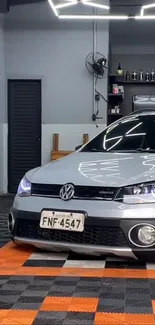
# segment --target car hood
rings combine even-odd
[[[57,160],[39,168],[29,171],[26,176],[30,182],[35,183],[60,184],[71,183],[78,185],[87,186],[116,186],[116,187],[145,182],[151,181],[155,180],[155,154],[141,153],[102,153],[80,152],[76,152],[59,160]]]

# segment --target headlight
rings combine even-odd
[[[151,203],[155,203],[155,183],[148,183],[146,184],[142,184],[121,188],[116,197],[115,200],[123,202],[129,204],[134,204]]]
[[[31,195],[31,184],[26,178],[25,176],[21,181],[18,187],[17,194],[18,196],[22,197],[26,197]]]

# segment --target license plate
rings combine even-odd
[[[40,223],[40,227],[43,228],[47,229],[51,229],[66,230],[71,231],[82,232],[84,229],[84,225],[85,215],[81,213],[73,213],[65,212],[47,211],[43,211],[41,215]]]

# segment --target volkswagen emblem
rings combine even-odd
[[[61,189],[59,194],[61,199],[65,201],[72,199],[74,195],[75,189],[74,190],[74,185],[72,184],[67,183],[69,184],[65,184]]]

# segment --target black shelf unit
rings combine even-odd
[[[124,74],[123,76],[115,74],[110,74],[109,77],[109,84],[112,80],[114,84],[115,81],[116,83],[121,85],[124,84],[135,84],[139,85],[142,84],[146,85],[150,85],[154,84],[155,86],[155,81],[144,81],[146,80],[140,81],[139,80],[135,81],[131,80],[127,81],[126,82]]]
[[[108,96],[110,97],[114,97],[122,99],[123,95],[122,97],[122,94],[117,94],[109,93]]]
[[[154,84],[155,86],[155,81],[121,81],[123,82],[120,81],[121,84],[135,84],[139,85],[142,84],[146,85],[150,85]]]
[[[109,116],[117,116],[122,117],[124,115],[121,113],[108,113]]]
[[[133,107],[132,106],[132,99],[133,95],[148,95],[155,94],[155,81],[138,81],[140,80],[135,81],[131,80],[127,81],[126,82],[125,75],[110,74],[109,77],[109,86],[108,103],[108,107],[107,118],[108,124],[112,124],[111,123],[116,121],[120,118],[127,115],[132,112]],[[113,84],[117,84],[119,86],[123,86],[124,90],[124,95],[120,94],[113,94],[112,91],[112,86]],[[110,110],[116,106],[120,106],[120,113],[109,113],[109,109]]]
[[[123,95],[120,93],[116,94],[112,93],[112,84],[115,83],[122,85],[118,82],[116,82],[116,75],[110,75],[109,78],[109,86],[108,101],[109,105],[108,106],[108,124],[110,124],[114,122],[122,117],[123,117],[122,111],[121,113],[109,113],[109,110],[113,108],[113,106],[120,106],[123,100]],[[122,80],[122,75],[121,77],[121,82]]]
[[[108,113],[108,125],[122,118],[123,116],[123,114],[121,113]]]

